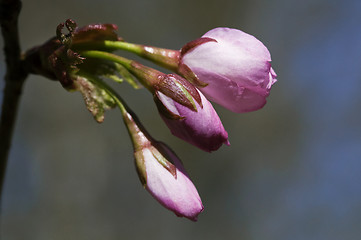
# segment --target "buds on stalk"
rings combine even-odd
[[[183,46],[180,51],[170,50],[146,46],[141,52],[141,56],[169,69],[175,71],[197,87],[209,99],[234,112],[240,113],[254,111],[263,107],[266,103],[266,99],[270,93],[271,87],[277,80],[275,71],[271,68],[271,57],[267,48],[257,39],[253,36],[236,29],[226,28],[215,28],[206,33],[202,37],[192,41]]]
[[[263,107],[270,92],[271,87],[276,81],[276,75],[271,66],[271,57],[267,48],[256,38],[237,29],[217,28],[208,32],[200,38],[188,43],[179,51],[152,47],[124,42],[115,32],[117,28],[114,24],[92,24],[79,29],[74,21],[69,19],[57,27],[56,36],[45,43],[26,52],[24,56],[24,64],[28,72],[42,75],[48,78],[58,80],[64,88],[70,91],[81,91],[88,109],[93,115],[96,121],[103,122],[105,110],[118,106],[122,113],[134,146],[135,165],[140,179],[144,187],[157,201],[177,215],[195,221],[204,208],[197,191],[176,154],[166,145],[153,139],[142,126],[136,117],[128,108],[114,90],[101,79],[108,78],[121,83],[124,78],[135,88],[139,87],[133,77],[134,76],[152,93],[159,112],[172,134],[207,152],[215,151],[224,144],[229,145],[228,136],[217,113],[207,98],[237,113],[253,111]],[[120,49],[130,51],[171,70],[178,74],[166,74],[110,52]]]
[[[124,120],[128,128],[129,133],[132,139],[134,147],[135,164],[140,180],[147,191],[161,204],[166,208],[172,211],[179,217],[185,217],[195,222],[198,216],[204,209],[199,195],[196,189],[185,170],[180,160],[170,148],[166,145],[153,139],[140,124],[136,117],[128,113],[123,113]]]

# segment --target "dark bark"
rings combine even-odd
[[[5,82],[5,87],[3,93],[3,98],[1,110],[0,127],[0,202],[1,200],[7,163],[13,133],[23,84],[28,74],[26,70],[24,69],[21,54],[21,50],[19,42],[18,23],[18,18],[21,7],[21,0],[0,0],[0,21],[2,34],[4,41],[4,51],[6,67],[6,73],[4,78]]]

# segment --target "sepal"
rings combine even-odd
[[[176,168],[171,162],[171,158],[172,159],[162,147],[163,146],[162,143],[155,141],[153,142],[152,153],[153,155],[156,159],[168,172],[172,174],[175,179],[177,179],[177,175]],[[170,160],[167,160],[168,159]]]
[[[174,74],[163,75],[158,84],[156,84],[153,86],[156,92],[158,91],[169,97],[180,104],[187,107],[193,111],[197,112],[197,108],[194,100],[202,107],[202,103],[201,98],[196,88],[191,84],[183,78],[178,75]]]
[[[218,41],[212,38],[206,37],[202,37],[200,38],[199,38],[187,43],[187,44],[183,46],[180,52],[181,52],[181,56],[182,56],[194,49],[196,47],[202,44],[209,42],[216,42]]]

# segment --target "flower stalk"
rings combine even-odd
[[[180,53],[180,51],[149,46],[121,41],[111,41],[107,40],[105,41],[83,42],[84,43],[73,44],[72,47],[73,48],[80,51],[94,49],[106,51],[122,50],[130,52],[135,54],[141,57],[152,61],[159,65],[168,69],[172,71],[177,72]]]
[[[128,70],[134,75],[135,75],[142,84],[144,86],[149,90],[153,92],[152,87],[156,82],[155,81],[155,77],[154,77],[156,74],[153,69],[144,66],[140,67],[138,63],[132,60],[107,52],[95,50],[91,50],[87,51],[83,51],[79,53],[86,58],[95,58],[107,60],[115,62],[120,64],[126,68]]]
[[[153,139],[140,122],[137,117],[130,109],[116,92],[103,81],[94,78],[90,80],[99,87],[103,89],[114,99],[122,114],[124,122],[126,126],[134,147],[135,166],[140,180],[145,189],[162,205],[166,208],[172,211],[179,217],[185,217],[193,221],[197,221],[198,215],[202,212],[204,208],[199,195],[194,185],[191,181],[180,160],[170,148],[166,145]]]
[[[119,41],[106,41],[100,44],[107,49],[120,49],[132,52],[159,65],[177,73],[185,78],[194,85],[210,100],[236,113],[242,113],[254,111],[261,108],[266,104],[266,100],[270,93],[271,87],[277,80],[277,75],[271,66],[271,57],[269,52],[262,42],[257,39],[253,36],[236,29],[224,28],[215,28],[206,33],[200,38],[194,40],[186,44],[179,50],[173,50],[135,44]]]

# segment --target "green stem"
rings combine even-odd
[[[106,47],[116,49],[128,51],[136,54],[141,56],[142,55],[144,54],[144,46],[142,45],[136,44],[120,41],[104,41],[104,43]]]
[[[84,51],[80,52],[81,55],[85,57],[94,58],[98,58],[107,60],[112,61],[118,63],[122,65],[130,71],[132,70],[132,63],[133,61],[123,57],[110,53],[102,51],[92,50],[88,50],[90,51]]]
[[[105,82],[89,76],[89,78],[88,79],[102,89],[103,89],[113,98],[120,110],[122,114],[122,115],[126,115],[129,111],[131,111],[130,109],[119,95],[107,84]]]
[[[153,85],[157,83],[158,83],[159,79],[158,77],[163,74],[160,72],[154,69],[145,66],[135,61],[107,52],[94,50],[89,50],[91,51],[84,51],[80,52],[80,55],[85,57],[92,58],[97,58],[112,61],[118,63],[122,65],[130,72],[138,78],[142,85],[146,87],[149,91],[153,92]]]
[[[99,87],[103,89],[114,99],[122,114],[124,122],[126,126],[134,147],[136,150],[142,147],[149,142],[149,139],[153,139],[142,125],[139,120],[135,114],[127,105],[124,101],[111,87],[101,80],[94,78],[89,78],[90,82],[91,81]]]
[[[88,42],[76,43],[72,45],[72,48],[82,51],[83,50],[89,50],[94,49],[107,51],[122,50],[123,50],[134,53],[138,55],[142,55],[143,50],[144,46],[121,41],[111,41],[105,40],[107,41],[101,41],[95,42],[97,41]]]
[[[180,51],[176,50],[167,49],[137,44],[121,41],[111,41],[105,40],[107,41],[93,42],[88,42],[73,44],[72,47],[77,50],[88,50],[95,49],[107,51],[122,50],[128,51],[138,55],[172,71],[177,71],[179,62],[180,55]]]

